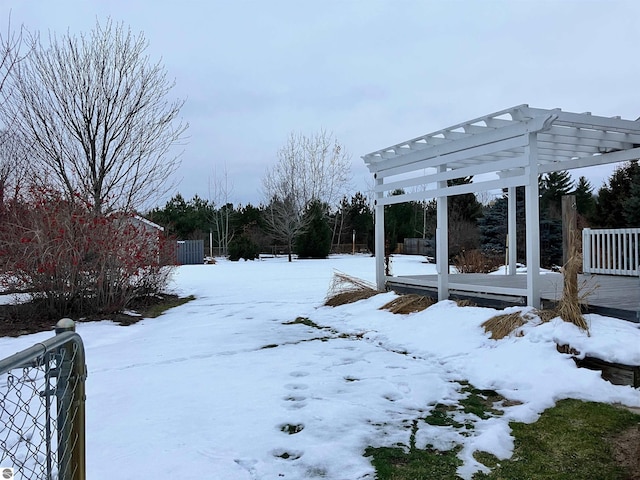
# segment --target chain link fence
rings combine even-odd
[[[3,478],[50,480],[85,480],[85,456],[84,415],[86,369],[83,344],[79,335],[74,332],[75,326],[70,319],[62,319],[56,327],[56,336],[4,359],[0,360],[0,468]]]

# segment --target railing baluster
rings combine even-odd
[[[590,273],[635,276],[640,276],[640,228],[632,228],[628,229],[583,229],[583,272]]]

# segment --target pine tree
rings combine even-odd
[[[505,252],[506,245],[507,229],[508,203],[506,195],[495,200],[485,207],[483,216],[478,222],[481,235],[481,240],[482,250],[489,254],[501,254]]]
[[[396,251],[398,243],[402,243],[405,238],[411,238],[415,236],[417,230],[415,210],[416,211],[415,202],[404,202],[402,203],[389,205],[385,206],[384,223],[385,221],[385,231],[390,251],[392,252]],[[401,188],[391,193],[392,197],[406,193]]]
[[[307,227],[296,239],[296,248],[299,258],[325,258],[329,255],[331,248],[331,229],[328,222],[328,206],[317,200],[313,200],[308,206],[304,214],[305,220]]]
[[[540,192],[540,209],[541,215],[544,211],[549,219],[560,219],[562,210],[561,207],[561,200],[562,196],[567,195],[572,191],[572,180],[568,171],[560,171],[556,172],[550,172],[542,176],[539,182]]]
[[[640,227],[640,167],[636,164],[637,168],[633,168],[630,174],[630,183],[629,196],[623,203],[624,214],[628,227]]]
[[[633,160],[616,169],[609,179],[608,183],[598,190],[594,220],[597,226],[611,228],[624,228],[637,223],[638,209],[634,207],[637,205],[637,200],[640,195],[640,188],[637,186],[640,181],[640,166],[637,160]]]
[[[356,243],[368,244],[368,247],[373,240],[374,222],[372,210],[366,198],[361,192],[357,192],[351,199],[345,212],[347,217],[348,232],[355,231],[356,237]]]
[[[480,243],[480,233],[478,227],[478,220],[482,215],[482,205],[473,193],[468,193],[449,197],[447,201],[448,209],[449,254],[452,258],[457,255],[463,250],[474,249],[478,247]],[[463,185],[472,183],[473,176],[449,180],[447,183],[450,186]]]
[[[584,217],[591,218],[595,210],[595,200],[593,194],[593,188],[589,181],[584,176],[580,176],[573,192],[576,198],[576,204],[577,212]]]

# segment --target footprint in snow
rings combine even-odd
[[[292,450],[280,449],[276,449],[271,452],[273,456],[282,459],[291,461],[296,460],[303,456],[304,452],[300,451]]]
[[[309,386],[305,384],[301,383],[291,383],[284,385],[284,387],[289,390],[305,390],[309,388]]]

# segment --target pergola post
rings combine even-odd
[[[508,234],[507,238],[508,252],[508,275],[516,275],[517,251],[517,206],[516,187],[509,187],[508,190]]]
[[[525,187],[526,237],[527,281],[527,304],[536,308],[540,308],[540,239],[539,216],[539,196],[538,173],[538,152],[537,137],[535,133],[528,133],[528,142],[525,148],[525,154],[529,159],[528,165],[525,169],[528,178]]]
[[[448,276],[449,274],[448,248],[448,197],[446,195],[437,197],[437,217],[436,240],[436,263],[438,275],[438,300],[444,300],[449,298]],[[447,182],[445,179],[437,182],[439,188],[447,188]],[[438,166],[438,173],[446,172],[446,166]]]
[[[379,291],[384,291],[386,287],[385,268],[385,242],[384,219],[384,206],[381,201],[384,196],[383,191],[375,191],[375,223],[374,240],[375,254],[376,276],[376,286]],[[376,186],[381,186],[383,183],[383,179],[374,174]]]

